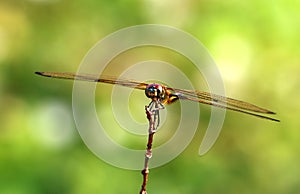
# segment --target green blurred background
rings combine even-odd
[[[223,1],[219,0],[207,1],[186,0],[188,1],[132,0],[101,1],[93,0],[0,0],[0,169],[0,193],[11,194],[70,193],[74,194],[89,193],[138,193],[142,180],[141,172],[119,169],[105,163],[92,154],[85,146],[76,130],[72,115],[72,82],[42,78],[33,74],[34,71],[64,71],[75,72],[82,59],[90,48],[98,41],[116,30],[134,25],[150,23],[171,25],[186,31],[200,40],[208,49],[216,61],[224,79],[227,95],[252,102],[275,111],[281,123],[272,122],[236,113],[228,112],[221,135],[211,151],[202,157],[198,157],[198,149],[209,120],[209,109],[203,106],[199,129],[190,146],[178,157],[168,164],[150,171],[148,186],[148,194],[213,193],[228,193],[295,194],[300,193],[299,143],[300,69],[299,59],[300,53],[300,1],[292,0],[283,0]],[[143,105],[138,114],[144,114]],[[147,101],[141,93],[140,97]],[[98,102],[101,106],[101,96]]]

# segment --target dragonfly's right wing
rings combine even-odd
[[[99,82],[111,84],[115,84],[127,87],[135,88],[136,89],[145,90],[148,84],[145,83],[132,80],[128,80],[120,79],[114,77],[102,76],[100,77],[96,75],[88,74],[81,74],[69,73],[49,72],[35,72],[36,74],[47,77],[63,79],[76,80],[86,81],[93,82]]]

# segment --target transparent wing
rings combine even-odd
[[[93,82],[99,82],[111,84],[115,84],[119,85],[133,88],[143,90],[145,90],[148,84],[141,82],[130,80],[126,80],[120,79],[113,77],[103,76],[99,77],[95,75],[87,74],[82,74],[78,75],[74,73],[69,73],[49,72],[35,72],[36,74],[47,77],[63,79],[77,80]]]
[[[193,101],[217,107],[235,111],[258,117],[267,119],[279,122],[279,120],[267,116],[261,115],[262,114],[276,114],[271,111],[252,104],[247,102],[226,97],[201,91],[196,91],[180,89],[167,88],[168,91],[176,96],[180,99]],[[86,81],[95,82],[99,82],[111,84],[115,84],[136,89],[145,90],[148,84],[132,80],[119,79],[114,77],[103,76],[99,77],[95,75],[87,74],[82,74],[78,75],[74,73],[45,72],[35,72],[36,74],[47,77],[65,79]],[[256,114],[260,112],[261,114]]]
[[[190,100],[193,101],[217,107],[235,111],[267,119],[279,122],[279,120],[267,116],[261,115],[262,114],[275,114],[274,112],[260,107],[247,102],[226,97],[201,91],[196,91],[180,89],[166,88],[169,90],[175,92],[175,95],[180,99]],[[261,114],[257,114],[257,113],[261,113]]]

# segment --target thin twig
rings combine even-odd
[[[143,176],[143,182],[141,187],[140,194],[147,194],[146,190],[147,180],[148,182],[149,166],[149,161],[152,156],[152,147],[153,137],[159,125],[160,120],[159,117],[159,110],[163,109],[165,107],[158,101],[153,101],[147,106],[145,106],[145,107],[147,118],[149,122],[149,131],[147,147],[145,157],[144,169],[141,172]]]

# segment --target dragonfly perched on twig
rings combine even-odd
[[[273,121],[280,122],[280,120],[265,115],[274,115],[275,112],[260,107],[244,101],[238,100],[231,98],[209,93],[210,92],[188,90],[182,89],[171,88],[160,84],[149,84],[132,80],[118,79],[114,77],[102,76],[100,77],[95,75],[85,74],[66,73],[52,72],[35,72],[36,74],[47,77],[65,79],[86,81],[95,82],[99,82],[111,84],[115,84],[127,87],[143,90],[145,91],[146,96],[152,100],[151,102],[158,101],[162,104],[170,104],[180,99],[193,101],[217,107],[234,111],[266,119]]]

